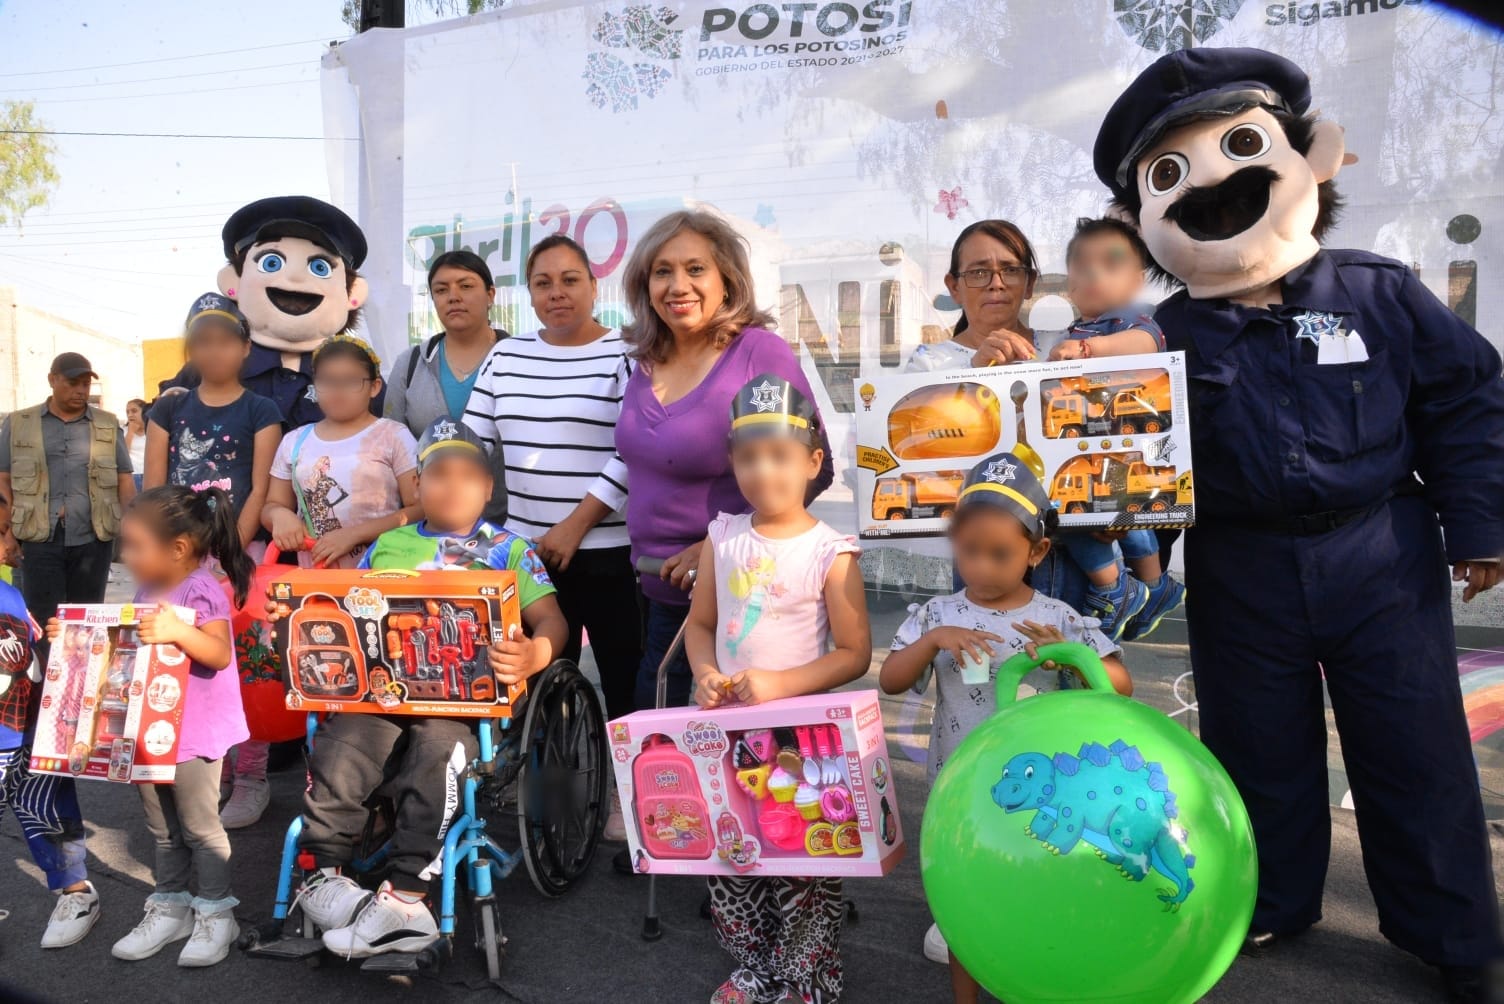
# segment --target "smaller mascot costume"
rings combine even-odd
[[[1132,82],[1107,113],[1095,146],[1095,171],[1138,227],[1159,269],[1184,286],[1155,313],[1171,350],[1186,352],[1199,523],[1186,536],[1189,634],[1204,740],[1229,771],[1248,807],[1258,844],[1260,887],[1248,945],[1260,949],[1318,922],[1330,844],[1323,675],[1340,733],[1368,877],[1386,937],[1440,969],[1452,1000],[1486,1000],[1486,965],[1499,955],[1497,903],[1476,773],[1458,680],[1447,566],[1469,583],[1467,597],[1495,583],[1504,542],[1504,384],[1498,352],[1427,290],[1401,263],[1356,250],[1323,250],[1319,242],[1339,205],[1332,181],[1345,160],[1342,129],[1309,115],[1310,80],[1295,63],[1262,50],[1200,48],[1164,55]]]
[[[312,385],[312,354],[328,337],[353,330],[369,294],[366,282],[356,271],[365,259],[368,245],[358,225],[337,207],[306,195],[258,199],[236,211],[223,226],[222,237],[226,264],[218,275],[219,290],[235,301],[248,322],[253,346],[240,375],[249,390],[274,400],[288,429],[323,419]],[[193,387],[198,379],[186,366],[167,386]],[[382,395],[372,402],[372,413],[382,414]]]

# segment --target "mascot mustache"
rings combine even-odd
[[[1280,179],[1279,174],[1267,166],[1250,166],[1236,171],[1215,185],[1192,187],[1165,211],[1163,218],[1174,223],[1193,240],[1203,242],[1226,240],[1247,230],[1264,217],[1268,209],[1271,189]]]

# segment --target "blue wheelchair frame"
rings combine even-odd
[[[477,719],[478,754],[463,775],[460,810],[446,831],[441,861],[441,885],[437,940],[417,953],[387,953],[363,960],[362,970],[391,973],[438,966],[451,955],[456,927],[456,893],[461,869],[476,911],[476,937],[487,961],[488,978],[499,980],[501,935],[494,888],[526,862],[534,884],[546,896],[560,896],[584,873],[594,853],[605,811],[606,776],[604,722],[592,688],[572,664],[560,662],[551,666],[535,680],[520,728],[513,730],[513,718]],[[567,752],[570,745],[537,745],[534,739],[554,737],[555,716],[589,731],[584,737],[594,750],[593,762],[583,769],[563,762],[562,769],[589,776],[595,798],[585,806],[594,812],[581,832],[582,844],[573,858],[565,862],[559,848],[550,845],[547,831],[528,839],[530,829],[547,826],[530,820],[531,805],[523,788],[534,773],[546,778],[546,770],[562,766],[546,762],[550,751]],[[271,922],[242,936],[241,947],[255,954],[292,959],[316,959],[323,944],[305,917],[301,939],[284,934],[295,903],[294,882],[303,817],[294,817],[284,837]],[[483,813],[483,789],[496,780],[497,766],[518,766],[518,812],[522,828],[521,846],[513,852],[501,847],[487,831],[488,819]],[[351,862],[351,872],[369,875],[385,863],[388,844],[384,843],[367,857]],[[306,747],[311,751],[319,718],[308,714]]]

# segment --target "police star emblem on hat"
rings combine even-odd
[[[957,504],[959,509],[988,505],[1010,513],[1020,521],[1029,535],[1036,538],[1043,534],[1046,514],[1051,510],[1051,502],[1045,488],[1018,456],[1010,452],[1001,452],[985,458],[972,468],[965,478]]]
[[[787,380],[774,374],[761,374],[748,381],[738,392],[731,407],[731,438],[733,442],[770,436],[784,436],[798,439],[810,446],[820,446],[820,419],[813,402]]]

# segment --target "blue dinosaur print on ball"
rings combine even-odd
[[[1076,755],[1060,752],[1051,757],[1034,751],[1013,756],[1003,768],[1001,778],[991,789],[993,801],[1007,813],[1033,811],[1025,832],[1055,855],[1068,854],[1082,842],[1131,881],[1142,882],[1152,870],[1174,884],[1157,895],[1167,910],[1177,910],[1196,887],[1188,872],[1196,862],[1186,847],[1187,833],[1176,823],[1178,804],[1161,764],[1147,761],[1139,750],[1120,739],[1107,746],[1092,742],[1084,743]]]

